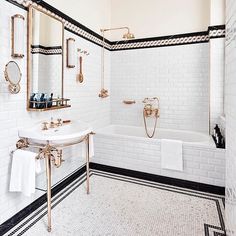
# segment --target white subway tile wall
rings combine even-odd
[[[204,132],[208,132],[209,118],[209,43],[203,43],[201,44],[143,49],[112,52],[111,59],[111,118],[113,124],[122,124],[138,126],[143,126],[142,110],[143,108],[142,100],[146,97],[160,97],[160,115],[158,127],[165,128],[189,130]],[[138,102],[134,105],[126,105],[121,103],[125,99],[133,99]]]
[[[135,137],[121,137],[102,134],[97,134],[95,138],[95,158],[92,160],[97,163],[107,165],[134,170],[181,179],[203,183],[219,186],[225,186],[225,150],[207,146],[195,145],[184,143],[183,146],[184,172],[161,169],[161,154],[160,150],[161,146],[161,142],[155,139],[140,138],[139,140]]]
[[[224,96],[224,78],[225,70],[224,72],[225,44],[225,38],[219,38],[215,39],[211,39],[210,42],[210,99],[210,132],[213,133],[213,129],[215,125],[215,124],[219,124],[220,128],[223,129],[225,128],[221,122],[220,118],[224,113],[223,103],[224,99],[223,94]]]
[[[227,148],[226,157],[226,227],[228,236],[236,236],[236,0],[226,0],[226,46],[225,50],[226,56],[226,69],[225,89],[226,123],[226,144]]]
[[[96,128],[110,124],[110,98],[103,99],[99,99],[98,96],[100,89],[101,67],[101,48],[65,30],[65,39],[71,37],[76,38],[76,47],[89,51],[90,55],[84,58],[83,71],[84,69],[84,83],[80,84],[76,82],[76,75],[78,72],[78,65],[73,69],[65,68],[64,77],[65,97],[71,98],[71,102],[72,108],[55,111],[41,112],[26,112],[26,88],[27,78],[26,73],[27,63],[26,59],[27,25],[27,11],[5,1],[0,1],[0,52],[1,50],[0,65],[1,71],[3,71],[6,63],[11,60],[15,60],[19,65],[22,72],[21,89],[20,93],[16,95],[10,94],[3,73],[0,73],[0,140],[0,159],[1,163],[0,168],[0,182],[1,186],[0,193],[0,224],[29,204],[44,192],[36,190],[36,194],[30,198],[25,197],[18,193],[9,193],[8,191],[11,162],[10,152],[15,149],[15,144],[18,139],[18,129],[25,126],[29,126],[38,121],[46,120],[49,121],[50,117],[67,119],[82,120],[89,122]],[[17,13],[22,14],[25,18],[25,34],[22,40],[25,40],[25,55],[24,59],[15,59],[11,58],[11,16]],[[81,156],[80,147],[74,148],[66,149],[64,153],[64,157],[66,161],[59,169],[53,170],[53,185],[85,163]],[[106,50],[106,69],[105,73],[106,79],[106,87],[110,89],[109,75],[110,73],[110,52]],[[45,173],[43,172],[37,178],[37,187],[45,189]],[[66,60],[66,51],[63,58]]]

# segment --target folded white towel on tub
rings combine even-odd
[[[25,195],[30,197],[32,195],[31,194],[35,193],[35,178],[36,170],[39,171],[40,167],[39,168],[39,163],[35,163],[40,161],[36,159],[37,153],[32,152],[18,149],[13,153],[12,164],[10,182],[10,186],[9,191],[12,192],[21,192]]]
[[[183,171],[183,164],[182,145],[182,141],[178,140],[162,139],[161,142],[161,167],[167,169],[175,170],[179,171]]]

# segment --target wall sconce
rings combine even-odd
[[[75,39],[71,38],[68,38],[67,41],[67,67],[70,68],[74,68],[75,66]]]
[[[17,57],[22,58],[24,57],[24,22],[25,18],[21,15],[19,14],[17,14],[11,17],[12,21],[12,51],[11,56],[15,58]]]

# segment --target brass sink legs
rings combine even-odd
[[[51,232],[52,227],[51,220],[51,155],[50,151],[45,153],[46,170],[47,178],[47,203],[48,215],[47,213],[48,221],[48,232]]]
[[[88,195],[90,191],[89,182],[89,173],[90,169],[89,168],[90,146],[89,139],[90,139],[90,135],[94,135],[96,133],[91,132],[79,140],[78,141],[67,144],[51,146],[49,141],[48,140],[46,145],[43,145],[35,143],[29,143],[27,138],[21,138],[21,139],[17,141],[16,146],[17,149],[23,149],[31,147],[38,148],[39,148],[39,153],[36,158],[37,159],[45,159],[46,170],[47,186],[47,208],[48,228],[48,232],[51,232],[52,228],[51,205],[51,172],[52,165],[53,163],[56,168],[60,167],[63,161],[62,156],[62,152],[61,148],[70,146],[85,142],[86,146],[86,177],[87,193]]]
[[[46,165],[47,184],[47,207],[48,211],[47,215],[48,221],[48,232],[51,232],[52,228],[51,211],[51,160],[52,162],[51,157],[53,157],[51,151],[53,151],[53,149],[48,142],[44,153]],[[89,135],[93,135],[92,134],[88,134],[82,141],[84,141],[86,144],[86,181],[87,189],[87,193],[88,195],[90,191],[89,182],[89,170],[90,172],[89,165],[89,159],[90,153],[89,148],[90,150],[89,143]],[[55,157],[54,159],[54,163],[56,167],[60,167],[55,164]],[[61,155],[61,151],[59,151],[60,156]]]
[[[89,159],[90,153],[89,148],[90,150],[89,143],[89,136],[88,134],[85,140],[86,144],[86,179],[87,189],[87,193],[88,195],[90,190],[89,187]]]

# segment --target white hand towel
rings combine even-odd
[[[94,156],[94,144],[93,135],[89,135],[89,156],[90,158]],[[86,157],[86,153],[87,147],[86,142],[83,142],[82,147],[82,156],[85,157]]]
[[[179,171],[183,171],[183,165],[182,146],[182,141],[178,140],[161,139],[161,167],[167,169],[175,170]]]
[[[13,154],[11,173],[10,182],[10,186],[9,191],[14,192],[21,192],[25,195],[30,197],[32,193],[35,193],[35,178],[36,166],[36,162],[35,157],[36,159],[37,153],[32,152],[18,149]]]
[[[41,160],[40,159],[36,159],[35,162],[35,170],[36,174],[40,174],[42,171],[41,164]]]

